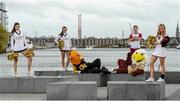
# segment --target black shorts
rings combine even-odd
[[[15,53],[20,53],[27,50],[28,49],[23,49],[25,50],[15,51],[13,52]]]
[[[70,52],[70,50],[59,50],[62,52]]]

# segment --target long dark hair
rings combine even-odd
[[[63,29],[68,27],[64,26],[63,25],[61,33],[59,34],[61,37],[65,35],[64,34]]]
[[[17,25],[21,25],[17,22],[15,22],[13,28],[11,32],[12,33],[16,32],[15,26]]]

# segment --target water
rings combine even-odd
[[[100,58],[102,61],[102,65],[105,66],[111,70],[117,67],[117,60],[120,58],[125,59],[127,54],[128,50],[127,48],[123,49],[117,48],[97,48],[90,50],[82,49],[78,49],[78,51],[82,53],[84,56],[86,61],[89,62],[93,61],[96,58]],[[54,48],[55,49],[48,49],[36,50],[35,53],[36,56],[33,59],[33,70],[62,70],[62,68],[60,64],[60,52],[58,49]],[[176,49],[167,49],[166,67],[166,70],[169,71],[180,71],[180,50]],[[12,68],[13,62],[7,60],[7,54],[0,54],[0,75],[11,75],[13,71],[12,72]],[[18,68],[18,72],[23,75],[27,73],[27,59],[21,55],[20,55],[19,59]],[[155,65],[155,70],[158,70],[159,62],[159,60],[158,60]],[[152,50],[146,50],[148,54],[148,55],[150,59],[151,53],[152,55]],[[147,64],[145,69],[148,70],[148,64]],[[69,68],[70,70],[72,69],[71,64]],[[149,59],[147,60],[149,61]]]

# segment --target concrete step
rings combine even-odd
[[[62,81],[69,81],[69,80],[73,81],[78,80],[78,78],[73,76],[64,76],[60,77],[56,76],[49,76],[51,77],[45,76],[41,76],[37,77],[29,76],[25,77],[21,76],[22,77],[0,77],[0,93],[46,93],[46,87],[48,83],[50,83]]]
[[[108,99],[111,100],[161,100],[165,99],[165,83],[163,82],[154,82],[138,81],[109,81],[108,84],[107,89],[108,95]]]
[[[64,81],[66,82],[62,82],[52,83],[48,84],[47,89],[47,100],[96,100],[97,98],[97,85],[95,81]]]

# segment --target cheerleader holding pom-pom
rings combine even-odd
[[[17,22],[16,22],[13,27],[12,31],[11,32],[11,50],[12,52],[8,54],[8,60],[14,60],[14,66],[13,64],[15,76],[17,76],[17,69],[18,57],[19,53],[23,54],[28,60],[28,73],[26,74],[31,75],[32,61],[32,57],[34,54],[32,50],[31,51],[30,53],[28,50],[27,43],[25,34],[20,30],[20,24]]]
[[[64,26],[63,25],[61,33],[56,37],[55,42],[59,48],[61,53],[61,62],[62,66],[65,71],[68,71],[68,67],[70,62],[70,56],[69,56],[71,48],[71,40],[70,35],[71,34],[67,33],[67,28],[68,27]],[[65,55],[67,58],[66,64],[65,61]]]
[[[150,66],[150,77],[145,81],[154,81],[154,65],[157,59],[159,58],[160,62],[160,70],[161,74],[159,79],[156,81],[164,81],[165,77],[165,64],[166,52],[166,48],[165,48],[169,41],[169,38],[167,34],[166,33],[166,28],[164,24],[160,24],[158,28],[158,30],[156,38],[156,42],[154,42],[155,48],[151,57]]]

